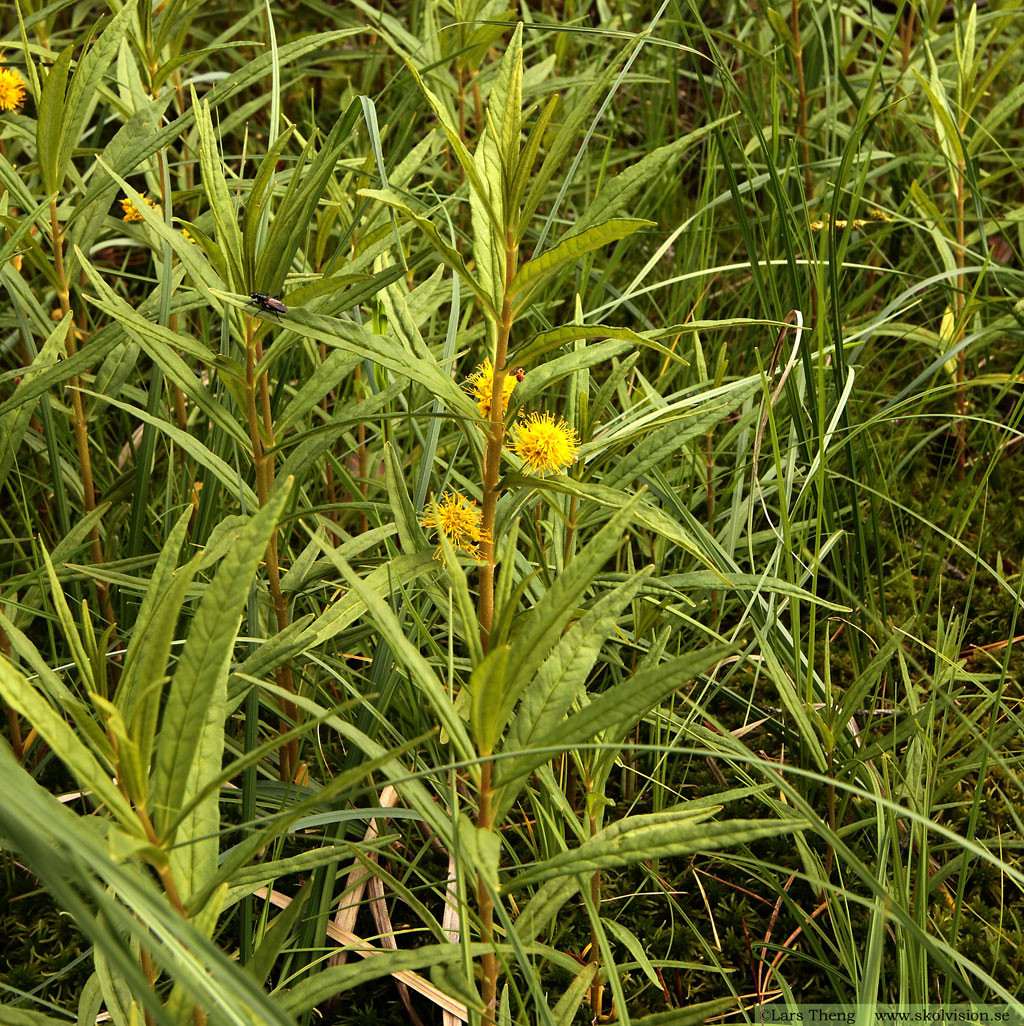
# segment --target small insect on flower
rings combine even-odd
[[[525,377],[525,371],[523,367],[518,367],[512,372],[517,383],[522,383]]]
[[[250,293],[251,303],[263,311],[277,315],[288,311],[288,307],[278,299],[269,295],[254,291]]]

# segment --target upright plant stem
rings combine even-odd
[[[247,318],[246,361],[246,410],[254,463],[258,498],[261,508],[267,504],[274,477],[273,456],[266,454],[263,443],[265,437],[271,448],[275,445],[268,382],[265,374],[256,379],[255,370],[257,361],[262,358],[262,348],[254,336],[255,326],[252,318]],[[265,558],[269,585],[279,632],[284,630],[289,622],[287,606],[281,590],[277,530],[275,529],[268,544]],[[280,775],[282,780],[291,780],[297,770],[298,754],[298,741],[293,738],[282,749],[280,759]],[[294,682],[290,667],[285,663],[278,667],[275,674],[279,688],[294,694]],[[281,698],[280,707],[283,718],[280,727],[282,733],[288,730],[296,715],[294,703]],[[257,392],[262,412],[262,432],[257,403]]]
[[[87,515],[95,509],[95,492],[90,458],[87,420],[81,395],[79,375],[73,374],[69,381],[73,418],[73,427],[79,461],[79,469],[83,495],[83,510]],[[54,268],[58,283],[57,291],[62,315],[66,317],[70,312],[70,289],[63,259],[63,233],[58,217],[56,197],[50,199],[51,240],[54,257]],[[95,584],[104,616],[112,623],[114,618],[109,599],[109,588],[105,582],[97,580]],[[94,525],[90,530],[90,556],[94,564],[100,564],[103,559],[98,527]],[[70,320],[68,324],[66,344],[68,359],[77,354],[77,344],[74,321]],[[59,468],[53,467],[54,474],[59,473]]]
[[[493,365],[494,369],[491,388],[490,427],[486,440],[483,463],[482,501],[482,532],[481,553],[485,562],[480,573],[479,619],[482,648],[487,652],[493,619],[495,552],[493,533],[499,492],[500,465],[505,433],[503,393],[507,371],[505,366],[513,320],[512,299],[509,289],[516,272],[517,247],[512,229],[506,231],[505,249],[506,253],[505,292],[497,332]]]
[[[513,229],[506,228],[504,295],[496,336],[491,387],[490,422],[484,450],[482,492],[482,532],[481,551],[484,561],[480,574],[479,618],[481,643],[484,653],[488,650],[493,621],[495,558],[494,533],[496,509],[499,496],[500,465],[505,433],[503,396],[508,348],[513,320],[513,307],[510,286],[515,275],[517,250]],[[482,995],[485,1009],[484,1022],[491,1025],[496,1021],[495,1014],[499,963],[490,949],[481,957]],[[477,822],[478,829],[492,831],[494,827],[491,784],[493,767],[491,752],[483,753]],[[494,906],[490,892],[482,875],[477,876],[477,902],[481,925],[481,940],[489,946],[493,941]]]
[[[487,950],[481,959],[482,979],[482,996],[485,1009],[484,1023],[495,1023],[494,1010],[496,1006],[498,963],[492,950]],[[482,764],[477,826],[488,831],[493,830],[492,791],[491,787],[493,762],[488,758]],[[477,901],[481,924],[481,940],[488,945],[493,944],[494,905],[489,891],[482,875],[478,875],[477,886]]]

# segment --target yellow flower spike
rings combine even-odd
[[[143,219],[141,214],[130,199],[125,198],[119,202],[123,212],[123,220],[127,222],[141,222]],[[143,194],[143,199],[147,205],[154,209],[158,208],[159,204],[147,197]]]
[[[561,417],[557,421],[551,413],[532,413],[511,429],[512,449],[523,462],[523,469],[528,472],[556,472],[565,469],[577,460],[579,451],[579,441],[575,431]]]
[[[460,548],[473,558],[480,560],[479,544],[488,536],[482,528],[482,512],[473,501],[458,493],[445,492],[440,501],[434,503],[422,521],[424,527],[434,528],[444,534],[455,548]],[[434,555],[438,560],[443,558],[443,550],[439,546]]]
[[[0,68],[0,111],[14,111],[23,106],[25,98],[25,84],[19,73],[15,70],[10,68]]]
[[[489,418],[490,414],[494,369],[491,359],[486,359],[467,380],[468,389],[477,401],[480,412],[483,417]],[[517,374],[513,373],[505,377],[502,388],[502,405],[501,416],[505,414],[513,391],[520,380]]]

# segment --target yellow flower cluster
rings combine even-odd
[[[471,393],[477,401],[480,412],[483,417],[490,419],[491,411],[494,370],[492,362],[488,357],[467,380],[467,384]],[[504,377],[502,388],[502,401],[501,416],[505,415],[512,394],[519,379],[513,374],[509,374]]]
[[[528,472],[555,472],[565,469],[577,460],[580,446],[577,434],[561,417],[557,419],[549,412],[530,414],[523,420],[514,425],[511,431],[512,449],[523,462],[523,469]]]
[[[0,68],[0,111],[14,111],[23,106],[25,98],[25,84],[19,72],[10,68]]]
[[[421,523],[425,527],[432,527],[443,533],[455,548],[461,549],[474,559],[481,559],[479,546],[482,541],[488,540],[487,534],[482,528],[482,512],[473,501],[456,492],[445,492],[439,502],[434,503]],[[439,546],[435,553],[435,558],[439,559],[443,558],[443,551]]]
[[[123,220],[127,222],[141,222],[143,219],[142,215],[130,199],[125,198],[119,202],[123,212]],[[153,209],[157,209],[160,205],[155,201],[150,199],[143,194],[142,197],[146,204]]]
[[[853,219],[852,226],[856,229],[862,228],[873,222],[891,220],[884,212],[878,209],[872,209],[869,213],[869,219]],[[810,225],[810,229],[815,232],[827,229],[832,222],[829,214],[825,213],[820,220],[813,221]],[[850,222],[844,219],[837,219],[834,223],[837,229],[845,229]]]
[[[579,449],[579,441],[575,431],[562,419],[546,413],[528,415],[511,429],[511,448],[523,462],[523,469],[532,473],[556,472],[566,468],[577,460]],[[467,380],[468,388],[476,400],[482,416],[489,419],[491,414],[494,370],[491,360],[487,358]],[[524,377],[521,369],[505,375],[502,386],[502,416],[506,413],[511,396],[516,386]]]
[[[126,222],[141,222],[143,219],[142,215],[130,199],[125,198],[119,202],[123,212],[123,220]],[[196,244],[196,239],[187,228],[181,228],[182,234],[186,240],[193,244]],[[149,207],[153,209],[159,209],[159,203],[142,194],[142,198]]]

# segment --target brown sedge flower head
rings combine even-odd
[[[119,201],[123,212],[123,220],[127,222],[141,222],[143,219],[142,215],[130,199],[126,198]],[[143,194],[142,198],[149,207],[156,209],[158,204]]]
[[[579,441],[575,431],[561,418],[556,419],[550,412],[530,414],[511,429],[511,448],[523,462],[523,470],[533,473],[561,471],[575,462],[579,452]]]
[[[445,492],[440,500],[434,503],[422,521],[422,526],[433,528],[443,533],[455,548],[461,549],[473,558],[480,560],[479,544],[489,538],[482,526],[482,512],[473,501],[456,492]],[[443,550],[439,546],[434,555],[438,559],[443,558]]]
[[[494,370],[492,362],[488,357],[467,380],[469,390],[476,400],[481,414],[484,418],[490,418]],[[505,415],[512,394],[519,380],[515,374],[509,374],[504,378],[502,386],[502,401],[501,416]]]
[[[24,105],[26,87],[20,73],[14,69],[8,68],[0,68],[0,111],[15,111]]]

